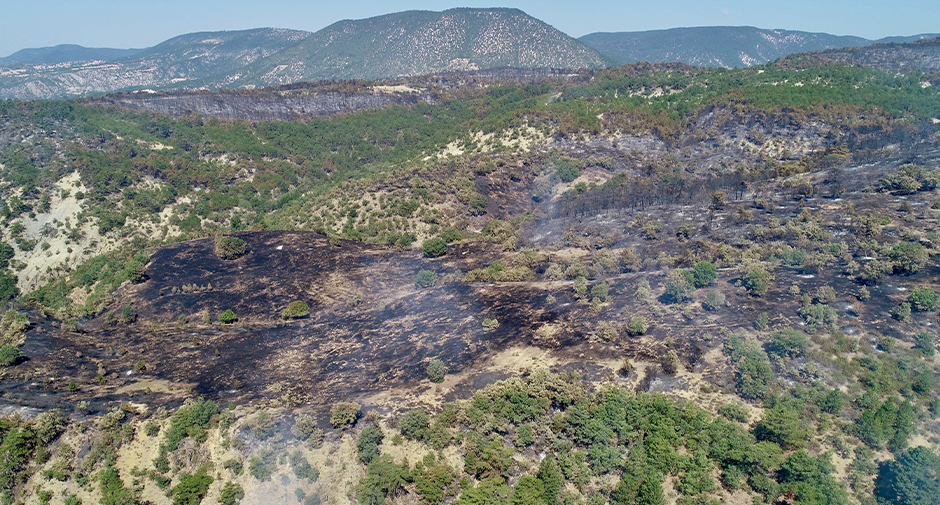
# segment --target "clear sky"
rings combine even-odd
[[[357,19],[406,10],[443,10],[454,7],[516,7],[575,37],[598,31],[636,31],[692,26],[751,26],[853,35],[874,39],[890,36],[940,32],[940,0],[568,0],[507,0],[499,4],[469,0],[458,2],[419,0],[348,0],[344,1],[292,0],[0,0],[0,56],[6,56],[20,49],[70,43],[93,47],[149,47],[174,36],[190,32],[275,27],[315,31],[341,19]]]

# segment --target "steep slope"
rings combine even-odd
[[[724,67],[743,67],[764,63],[792,53],[870,44],[869,40],[859,37],[785,30],[774,30],[751,27],[696,27],[636,32],[594,33],[580,37],[580,41],[622,64],[644,61],[651,62],[681,62],[697,66]]]
[[[308,36],[309,32],[280,29],[263,28],[243,31],[203,32],[179,36],[125,58],[107,61],[81,61],[52,65],[43,64],[23,65],[0,70],[0,97],[13,97],[23,99],[51,98],[91,94],[131,88],[176,86],[182,87],[192,80],[211,75],[232,73],[250,63],[283,50]]]
[[[73,44],[62,44],[57,46],[37,48],[29,48],[18,51],[6,57],[0,59],[0,66],[33,65],[47,65],[71,62],[97,60],[110,60],[127,57],[140,52],[141,49],[91,48]]]
[[[299,44],[272,57],[258,62],[246,69],[245,73],[228,82],[224,79],[214,79],[211,84],[241,86],[267,86],[307,80],[360,78],[371,79],[507,66],[547,68],[596,68],[608,66],[611,62],[593,50],[549,25],[515,9],[469,9],[461,8],[442,12],[410,11],[360,20],[341,21],[319,31]]]

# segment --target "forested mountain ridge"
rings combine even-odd
[[[814,33],[790,30],[716,26],[718,27],[696,27],[636,32],[603,33],[599,32],[582,36],[578,39],[621,64],[640,62],[680,62],[697,66],[724,67],[744,67],[765,63],[795,53],[853,46],[863,46],[878,42],[855,36],[838,36],[825,33]],[[935,36],[931,35],[891,38],[890,42],[907,42]]]

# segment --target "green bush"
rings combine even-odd
[[[218,501],[219,505],[235,505],[240,502],[243,497],[244,499],[244,490],[240,484],[230,481],[228,481],[223,487]]]
[[[773,332],[770,337],[770,342],[767,347],[767,353],[783,357],[793,357],[802,355],[809,346],[810,342],[806,334],[799,330],[793,329],[784,329]]]
[[[226,310],[226,311],[219,315],[219,321],[225,324],[229,324],[233,323],[237,321],[237,317],[234,312],[230,309]]]
[[[353,402],[340,402],[335,404],[331,409],[331,414],[330,423],[335,428],[344,429],[353,425],[361,415],[360,404]]]
[[[245,242],[237,237],[226,236],[218,238],[215,245],[215,252],[218,257],[224,260],[234,260],[244,255],[247,249],[247,246]]]
[[[905,242],[901,242],[890,250],[888,254],[893,263],[894,271],[908,275],[916,273],[924,268],[929,258],[927,250],[920,243]]]
[[[17,346],[8,344],[0,347],[0,366],[7,367],[14,365],[21,355],[20,351]]]
[[[443,382],[445,376],[447,372],[447,368],[443,361],[435,359],[430,361],[427,367],[427,374],[429,379],[433,382],[438,383]]]
[[[367,465],[375,458],[379,455],[379,446],[384,438],[384,434],[379,428],[372,426],[367,426],[360,431],[357,441],[357,447],[360,461]]]
[[[430,419],[425,409],[420,408],[407,411],[401,417],[399,421],[399,426],[402,436],[410,440],[423,440],[425,437],[429,428]]]
[[[697,288],[705,287],[717,278],[717,269],[713,263],[706,261],[700,261],[694,265],[692,272],[693,285]]]
[[[281,313],[281,317],[286,320],[302,318],[309,315],[309,307],[305,302],[298,300],[290,303],[288,305]]]
[[[422,270],[416,275],[414,283],[417,288],[424,288],[432,286],[437,282],[439,276],[435,272],[427,270]]]
[[[204,469],[193,475],[181,474],[180,482],[172,488],[173,505],[199,505],[205,495],[214,479],[205,473]]]
[[[438,234],[438,238],[442,240],[447,244],[448,244],[464,239],[464,234],[454,227],[449,227],[444,229]]]
[[[591,291],[591,295],[592,299],[598,303],[604,303],[608,301],[609,295],[609,289],[606,283],[601,283],[596,285],[592,286]]]
[[[675,303],[681,303],[691,299],[693,288],[688,278],[682,270],[675,269],[668,273],[664,282],[665,293],[669,300]]]
[[[909,294],[908,299],[913,310],[921,312],[933,310],[940,299],[940,295],[927,287],[921,287],[914,290]]]
[[[934,337],[930,332],[922,331],[915,336],[916,347],[926,356],[933,356],[935,352]]]
[[[425,241],[422,245],[424,255],[430,258],[434,258],[442,256],[446,254],[448,249],[447,242],[440,238],[432,238]]]
[[[645,334],[648,330],[648,325],[647,321],[644,317],[640,316],[635,316],[631,318],[627,331],[631,336],[637,336]]]
[[[725,295],[717,290],[713,289],[708,291],[705,301],[702,304],[703,308],[710,311],[716,311],[725,306],[726,300]]]
[[[291,428],[291,434],[301,440],[307,440],[316,430],[316,424],[313,418],[307,414],[297,414],[294,419],[294,424]]]
[[[276,462],[276,456],[273,450],[269,449],[262,449],[249,458],[247,466],[249,474],[258,480],[265,480],[271,477],[274,466]]]

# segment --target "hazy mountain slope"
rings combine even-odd
[[[644,61],[651,62],[681,62],[698,66],[725,67],[742,67],[765,63],[789,54],[800,52],[869,44],[869,40],[859,37],[795,31],[762,29],[753,27],[696,27],[636,32],[594,33],[580,37],[580,41],[622,64]]]
[[[266,86],[306,80],[360,78],[369,79],[507,66],[519,67],[592,68],[605,67],[612,63],[592,49],[543,22],[529,16],[518,9],[453,9],[442,12],[410,11],[360,20],[341,21],[319,31],[299,44],[272,57],[255,63],[242,75],[232,81],[235,87],[247,85]],[[229,84],[217,79],[212,84]]]
[[[927,72],[940,70],[940,37],[905,44],[891,43],[875,44],[863,47],[834,49],[812,53],[793,55],[782,63],[789,66],[821,63],[826,62],[857,66],[864,66],[889,71],[897,71],[910,68],[916,68]]]
[[[53,65],[26,65],[0,70],[0,97],[13,97],[25,99],[64,97],[143,87],[185,86],[188,81],[214,75],[231,73],[256,60],[268,56],[294,44],[308,36],[310,32],[264,28],[243,31],[203,32],[179,36],[125,58],[108,61],[87,61]]]
[[[8,56],[0,59],[0,66],[31,65],[46,65],[70,62],[96,60],[110,60],[127,57],[140,52],[141,49],[91,48],[73,44],[63,44],[49,47],[23,49]]]

